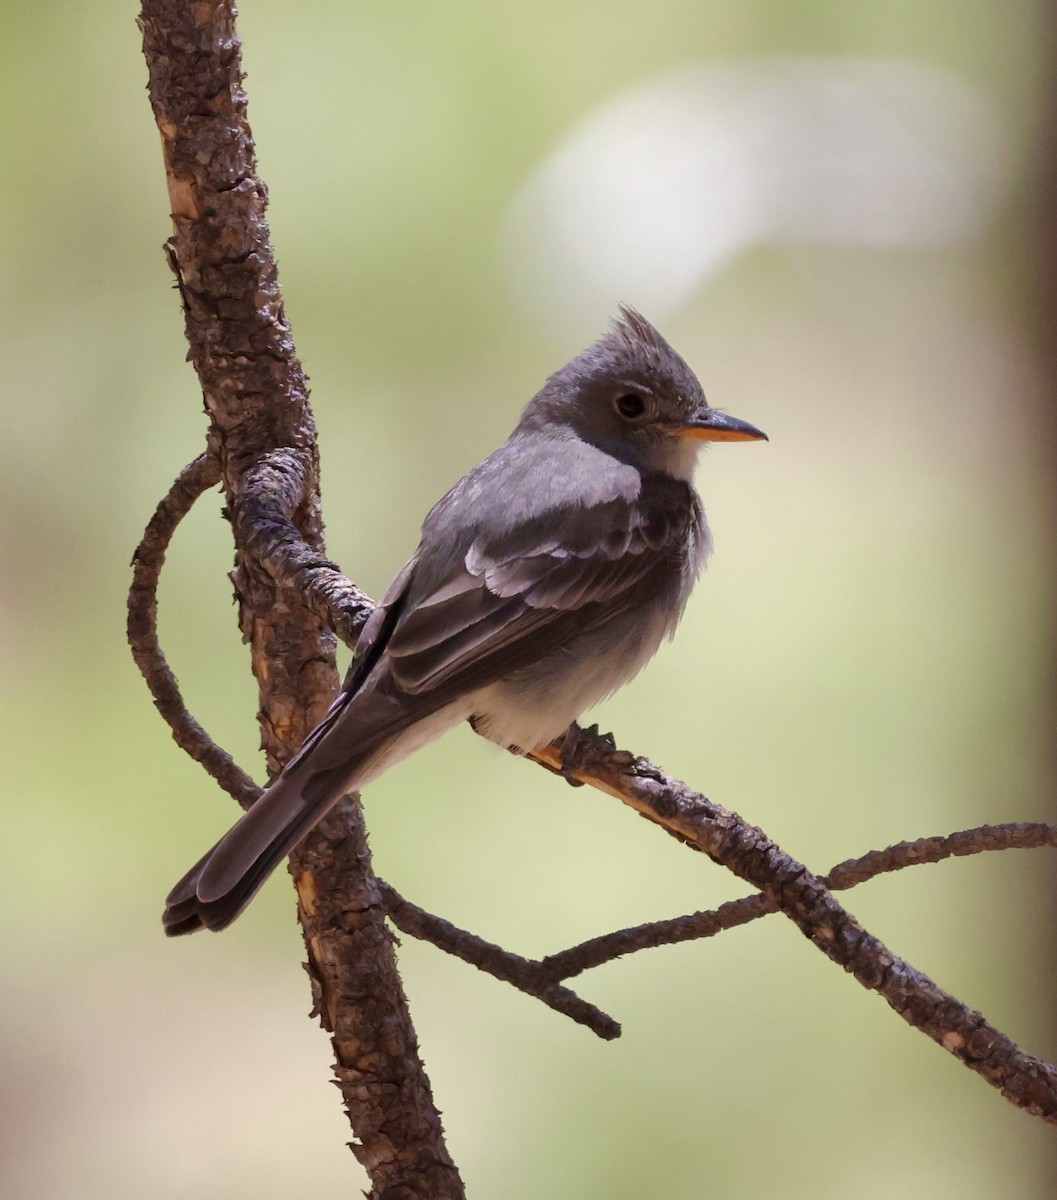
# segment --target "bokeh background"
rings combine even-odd
[[[503,438],[542,378],[601,332],[619,300],[640,305],[698,370],[713,402],[768,429],[770,445],[715,447],[700,471],[717,550],[675,645],[597,716],[621,740],[760,825],[815,869],[895,840],[999,821],[1053,818],[1053,364],[1050,336],[1053,21],[1042,3],[780,3],[775,0],[395,4],[254,0],[241,16],[250,103],[290,319],[315,391],[330,551],[375,596],[413,548],[420,516],[452,481]],[[234,815],[232,805],[170,741],[123,646],[128,559],[154,503],[202,443],[205,422],[162,249],[169,211],[132,4],[52,2],[5,11],[0,56],[4,149],[0,185],[0,332],[5,400],[0,625],[5,830],[0,937],[0,1162],[5,1194],[26,1199],[354,1194],[363,1184],[328,1074],[329,1043],[311,1021],[290,883],[282,872],[228,934],[167,944],[159,928],[161,897]],[[527,998],[417,943],[400,960],[449,1142],[473,1196],[520,1198],[745,1197],[1051,1197],[1056,1160],[1053,1130],[1015,1110],[774,918],[716,939],[638,955],[582,978],[580,991],[623,1021],[624,1038],[607,1045]],[[484,744],[463,730],[397,769],[366,797],[378,870],[414,900],[522,953],[542,954],[611,928],[715,905],[745,888],[602,796],[572,790]],[[1055,1057],[1052,860],[1040,852],[960,861],[880,880],[847,897],[869,929],[1036,1053]],[[254,690],[230,601],[228,532],[210,495],[179,531],[163,583],[162,637],[195,714],[259,777]]]

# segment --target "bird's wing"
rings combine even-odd
[[[502,535],[474,541],[459,567],[427,594],[416,597],[396,619],[384,650],[391,680],[404,695],[442,699],[478,689],[562,647],[576,634],[599,626],[635,605],[647,602],[685,568],[685,556],[697,529],[698,505],[691,487],[668,476],[649,476],[635,499],[618,498],[587,508],[543,516]]]

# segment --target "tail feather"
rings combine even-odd
[[[470,715],[470,708],[457,704],[444,705],[441,695],[410,702],[403,696],[358,680],[350,673],[345,689],[296,755],[227,834],[178,882],[167,898],[163,921],[167,936],[179,936],[204,928],[220,931],[236,919],[276,867],[342,796],[357,788],[404,756]]]
[[[288,855],[340,796],[353,789],[359,758],[354,758],[339,772],[321,774],[303,769],[281,774],[225,836],[177,883],[167,898],[162,922],[167,936],[180,936],[205,927],[218,932],[236,919],[280,862]]]

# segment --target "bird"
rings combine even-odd
[[[759,428],[711,407],[694,372],[648,320],[631,307],[624,306],[600,339],[549,377],[524,410],[508,440],[463,477],[425,516],[418,550],[398,574],[363,628],[341,691],[320,723],[237,824],[171,889],[162,921],[167,936],[226,928],[241,913],[273,870],[342,796],[365,786],[401,760],[465,720],[492,741],[523,753],[554,741],[587,710],[635,676],[673,633],[713,543],[693,477],[699,451],[708,442],[768,440]]]

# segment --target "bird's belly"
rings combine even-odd
[[[628,681],[651,659],[674,623],[662,610],[647,616],[639,609],[576,638],[560,651],[478,692],[474,697],[475,726],[488,738],[500,744],[528,750],[554,740],[585,711]]]

